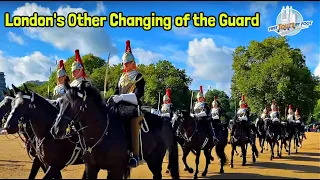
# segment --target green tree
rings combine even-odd
[[[236,99],[240,99],[242,93],[246,96],[246,100],[251,108],[251,112],[259,114],[267,103],[270,105],[272,99],[275,99],[280,107],[281,115],[284,115],[285,108],[290,104],[300,109],[303,119],[306,120],[313,111],[317,98],[317,94],[314,90],[316,85],[316,80],[312,75],[305,62],[305,58],[300,49],[294,49],[289,46],[288,41],[285,37],[270,37],[261,42],[251,41],[248,47],[241,46],[236,49],[233,55],[233,62],[232,67],[235,72],[232,79],[232,96]]]

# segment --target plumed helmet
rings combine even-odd
[[[200,86],[200,90],[197,95],[197,99],[201,97],[204,97],[203,92],[203,88],[204,87]]]
[[[57,72],[57,78],[59,78],[67,75],[64,65],[64,64],[63,60],[60,60],[59,62],[59,66]]]
[[[124,64],[128,62],[135,61],[134,58],[134,56],[133,56],[131,47],[130,42],[128,39],[126,42],[126,49],[122,57],[122,63]]]
[[[298,108],[296,108],[295,115],[300,115],[300,112]]]
[[[291,114],[293,113],[292,105],[289,105],[288,109],[288,113]]]
[[[82,61],[81,58],[80,54],[78,49],[76,50],[75,51],[75,60],[72,64],[72,72],[78,69],[79,69],[83,68],[84,76],[86,76],[84,69],[84,66]]]
[[[169,87],[167,90],[166,88],[166,93],[163,97],[163,102],[168,101],[168,103],[171,103],[171,90]]]

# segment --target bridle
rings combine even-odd
[[[85,140],[83,136],[80,132],[84,129],[88,127],[88,126],[80,128],[78,131],[75,126],[74,128],[73,126],[73,131],[74,129],[79,138],[79,142],[82,149],[85,152],[91,153],[94,148],[101,143],[105,136],[108,135],[109,123],[109,116],[107,113],[107,124],[105,129],[103,133],[96,143],[90,147],[87,146]],[[87,108],[87,94],[85,90],[84,89],[83,93],[77,91],[77,93],[76,95],[81,98],[82,101],[80,106],[78,110],[73,117],[74,118],[70,118],[69,116],[62,114],[62,115],[59,113],[58,117],[64,118],[65,119],[70,120],[71,125],[79,124],[80,122],[80,116]],[[110,97],[108,101],[109,101],[111,97]]]

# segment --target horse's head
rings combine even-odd
[[[31,105],[31,97],[29,93],[31,93],[27,90],[27,88],[25,92],[21,90],[13,85],[12,85],[15,96],[13,100],[11,105],[12,105],[10,113],[4,126],[4,127],[8,133],[9,134],[13,134],[18,132],[19,130],[18,126],[19,122],[20,119],[26,115],[29,109],[29,105]]]
[[[55,139],[62,139],[66,137],[68,127],[70,123],[77,126],[79,125],[84,126],[89,123],[93,123],[97,120],[93,116],[101,112],[100,110],[103,105],[103,101],[100,94],[97,90],[92,87],[86,87],[84,80],[80,87],[70,87],[69,82],[69,78],[65,82],[66,94],[62,96],[59,103],[60,111],[53,126],[50,131]],[[91,122],[84,122],[84,119],[90,119]],[[85,118],[90,117],[91,118]]]
[[[14,92],[11,90],[9,90],[9,92],[3,90],[3,93],[5,97],[4,98],[0,103],[0,120],[9,112],[11,111],[11,106],[12,102],[14,99]]]

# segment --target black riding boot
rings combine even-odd
[[[233,136],[234,134],[234,130],[235,132],[234,124],[231,128],[230,138],[228,144],[230,144]]]

